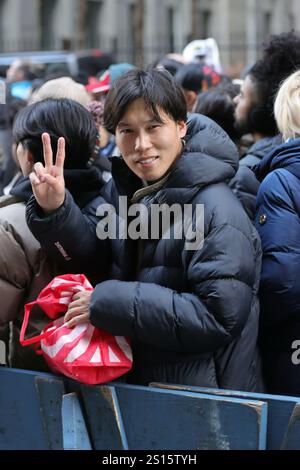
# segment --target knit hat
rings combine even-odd
[[[30,100],[31,103],[37,102],[42,100],[51,98],[54,99],[60,99],[62,98],[71,99],[86,107],[91,100],[91,98],[82,84],[75,82],[72,78],[68,77],[60,77],[62,78],[53,79],[46,82],[35,92],[33,94]]]

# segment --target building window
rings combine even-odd
[[[99,48],[101,40],[99,30],[100,30],[99,26],[101,19],[101,11],[103,5],[101,1],[93,0],[88,0],[87,4],[86,17],[86,44],[87,48]]]
[[[0,0],[0,51],[4,51],[5,49],[4,37],[3,30],[3,24],[2,24],[4,16],[3,13],[5,0]]]
[[[129,10],[128,12],[129,16],[128,41],[127,60],[126,58],[126,54],[123,53],[123,57],[128,61],[142,67],[143,63],[142,50],[143,46],[144,14],[144,0],[140,0],[136,2],[129,5]]]
[[[205,39],[211,36],[211,30],[212,14],[210,10],[202,10],[200,14],[200,30],[199,30],[201,38]]]
[[[127,51],[123,50],[122,53],[123,57],[122,61],[126,59],[126,51],[127,53],[128,61],[134,63],[135,54],[136,38],[135,39],[136,31],[136,4],[130,4],[129,7],[129,18],[128,39],[128,49]]]
[[[294,29],[295,29],[295,17],[293,13],[291,13],[288,15],[289,25],[289,30]]]
[[[174,52],[175,48],[174,39],[174,9],[170,7],[170,8],[167,9],[167,30],[168,34],[167,39],[168,40],[167,47],[168,52]]]
[[[40,20],[41,42],[41,48],[45,50],[48,49],[55,49],[56,46],[55,41],[54,16],[55,11],[57,4],[57,0],[43,0],[39,2],[40,16]]]
[[[265,12],[263,16],[263,40],[267,40],[269,37],[271,33],[271,30],[272,16],[271,12]]]

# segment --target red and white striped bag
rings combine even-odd
[[[86,384],[98,384],[108,382],[124,374],[132,368],[132,352],[128,340],[122,336],[116,336],[95,327],[89,323],[82,323],[71,329],[64,325],[62,315],[66,312],[74,294],[81,290],[94,290],[84,275],[77,275],[69,274],[55,277],[41,292],[36,300],[25,305],[25,312],[20,335],[20,343],[24,346],[36,343],[36,352],[43,355],[50,368],[53,372],[62,374]],[[40,335],[28,339],[24,339],[29,317],[32,309],[37,304],[53,321],[47,325]]]

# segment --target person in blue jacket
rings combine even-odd
[[[263,354],[264,371],[269,392],[281,394],[300,395],[300,369],[299,365],[300,333],[300,166],[300,72],[296,71],[286,79],[279,90],[275,101],[274,112],[277,123],[285,142],[264,157],[256,169],[256,176],[261,182],[257,198],[256,226],[261,237],[263,252],[262,272],[260,285],[261,317],[260,342]]]
[[[144,384],[154,381],[245,390],[261,390],[260,361],[257,346],[258,321],[259,317],[258,291],[261,256],[259,237],[239,202],[225,183],[235,174],[238,164],[238,153],[236,147],[221,128],[208,118],[198,115],[191,116],[188,123],[186,105],[182,91],[168,72],[155,69],[149,71],[133,70],[123,75],[112,85],[105,104],[104,125],[116,138],[116,143],[122,155],[112,160],[112,178],[87,210],[80,211],[65,188],[63,176],[64,140],[60,139],[55,165],[53,161],[49,135],[43,135],[45,164],[37,163],[30,177],[35,197],[28,202],[26,222],[48,253],[65,260],[67,272],[84,272],[86,266],[93,264],[106,274],[106,280],[97,284],[92,294],[85,292],[75,294],[64,319],[69,328],[86,321],[113,334],[131,338],[134,367],[127,377],[127,382]],[[161,210],[162,218],[156,215]]]

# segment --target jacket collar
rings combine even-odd
[[[284,143],[276,147],[264,157],[261,161],[255,168],[256,177],[261,181],[267,176],[270,172],[280,168],[284,168],[293,173],[296,177],[300,179],[300,138],[297,138]]]

